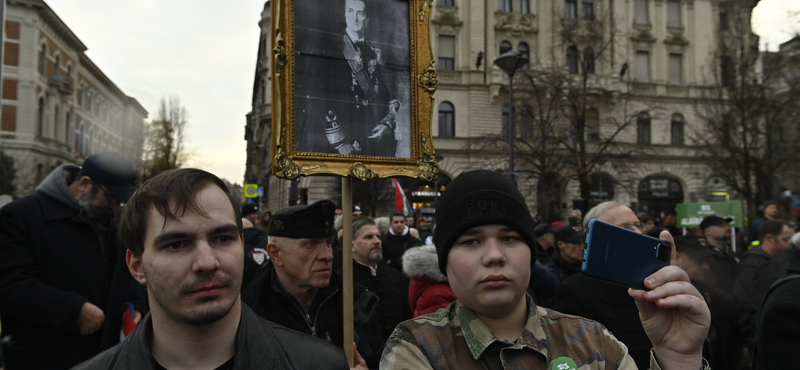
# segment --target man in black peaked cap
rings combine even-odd
[[[335,232],[334,224],[335,204],[327,199],[310,205],[289,207],[273,214],[268,232],[269,239],[267,248],[271,261],[242,291],[242,300],[258,314],[268,320],[298,331],[323,338],[343,348],[343,305],[342,278],[332,270],[333,255],[331,245]],[[356,283],[354,287],[354,325],[357,350],[370,368],[376,368],[383,348],[379,322],[375,309],[379,298]]]

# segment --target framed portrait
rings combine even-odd
[[[332,175],[349,176],[365,180],[381,177],[402,176],[432,180],[439,174],[430,135],[433,101],[437,80],[431,47],[429,26],[433,0],[272,0],[273,39],[273,172],[277,177],[290,179],[311,175]]]

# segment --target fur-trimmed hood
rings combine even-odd
[[[402,260],[404,273],[411,278],[427,277],[437,282],[447,282],[448,278],[439,271],[438,256],[434,245],[425,245],[408,249],[403,255]]]

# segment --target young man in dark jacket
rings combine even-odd
[[[122,202],[126,202],[135,189],[136,172],[130,162],[114,153],[99,153],[86,158],[81,167],[67,163],[53,170],[37,188],[35,194],[10,203],[0,210],[0,315],[3,321],[3,336],[10,339],[4,349],[6,369],[67,369],[118,343],[124,310],[128,301],[134,305],[134,321],[138,321],[145,310],[142,291],[125,266],[125,253],[117,238],[115,214]]]
[[[383,236],[381,243],[383,247],[384,262],[402,272],[402,256],[408,249],[422,244],[420,240],[410,234],[410,230],[405,221],[405,216],[400,212],[392,212],[390,219],[390,225],[389,232]]]
[[[313,369],[326,368],[347,369],[347,361],[344,353],[333,345],[309,336],[279,327],[262,319],[240,301],[240,292],[244,262],[242,221],[236,204],[219,178],[205,171],[194,169],[180,169],[167,171],[151,179],[135,194],[124,208],[119,233],[127,248],[126,261],[129,271],[138,282],[147,287],[151,310],[137,329],[119,345],[80,365],[75,369],[155,369],[197,368],[222,370],[233,369]]]

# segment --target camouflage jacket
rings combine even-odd
[[[530,296],[526,294],[529,308],[527,324],[522,336],[513,343],[498,339],[471,309],[457,301],[434,313],[403,322],[397,327],[387,343],[381,358],[380,369],[437,369],[456,369],[461,370],[484,369],[540,369],[545,370],[636,369],[636,365],[628,353],[625,345],[614,337],[602,324],[581,317],[565,314],[535,305]],[[651,369],[659,368],[651,354]]]

